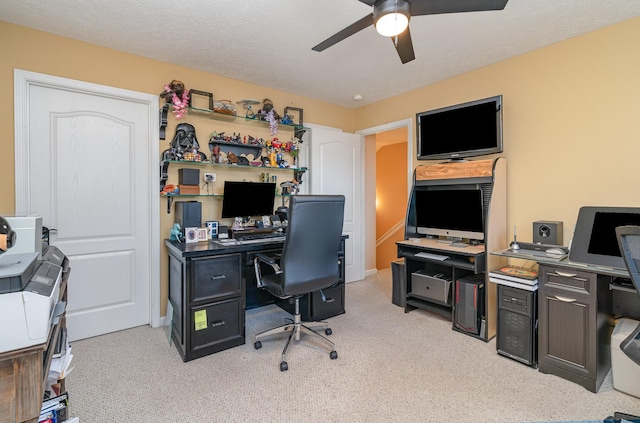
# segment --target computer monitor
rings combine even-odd
[[[600,207],[587,206],[580,208],[569,255],[569,260],[591,265],[609,267],[619,269],[626,269],[618,244],[615,228],[620,226],[633,225],[640,225],[640,207]]]
[[[274,210],[275,195],[276,183],[269,183],[238,181],[225,181],[223,194],[221,218],[237,218],[235,217],[247,218],[255,216],[261,216],[272,215]]]

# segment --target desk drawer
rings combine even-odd
[[[242,291],[241,254],[228,254],[230,255],[202,258],[196,258],[191,260],[191,270],[193,273],[193,281],[191,301],[200,301],[229,296],[240,295]]]
[[[442,304],[451,305],[451,278],[445,275],[441,277],[437,277],[421,271],[411,273],[411,289],[410,294],[414,296],[432,301],[438,302]]]
[[[228,300],[200,307],[193,307],[191,310],[191,349],[195,355],[200,355],[197,351],[202,350],[207,353],[211,353],[235,346],[244,344],[244,314],[245,310],[241,303],[241,297]]]
[[[318,320],[344,313],[345,309],[344,298],[345,290],[345,286],[342,282],[341,284],[321,290],[324,292],[325,296],[330,302],[323,302],[321,293],[318,291],[311,293],[310,297],[311,299],[311,320]]]
[[[596,299],[597,285],[597,277],[594,273],[583,272],[571,269],[553,267],[545,265],[539,267],[539,280],[541,284],[540,289],[547,294],[552,292],[564,297],[575,298],[583,302],[595,303]]]

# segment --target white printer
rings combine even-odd
[[[38,252],[16,253],[7,253],[0,255],[0,352],[15,350],[43,343],[47,341],[51,325],[57,316],[64,311],[65,303],[58,303],[62,279],[63,269],[68,267],[68,259],[56,247],[48,246],[40,259]]]

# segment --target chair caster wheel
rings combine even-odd
[[[280,370],[282,371],[286,371],[288,370],[288,366],[287,362],[283,361],[280,364]]]
[[[332,333],[332,332],[331,328],[326,328],[325,330],[325,334],[327,335],[331,335]]]
[[[256,349],[260,349],[262,346],[262,345],[261,341],[256,341],[254,344],[254,348]]]
[[[338,358],[338,355],[336,351],[334,350],[330,352],[330,357],[333,361],[334,360]]]

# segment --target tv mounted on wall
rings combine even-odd
[[[443,159],[460,160],[470,157],[503,152],[502,114],[502,95],[496,96],[423,112],[416,114],[417,132],[417,160]]]

